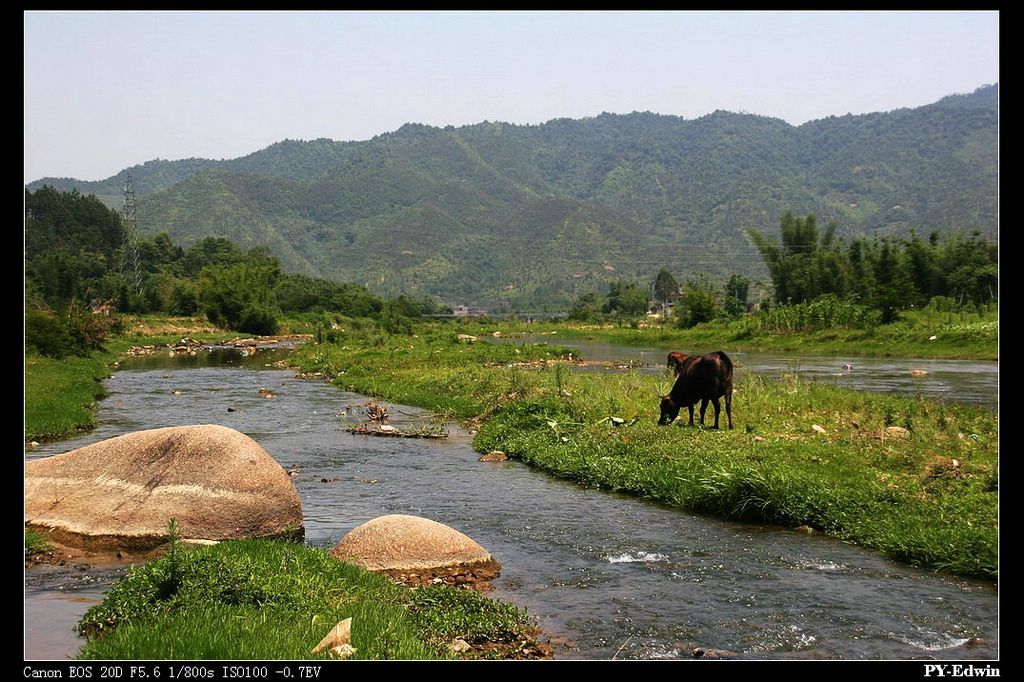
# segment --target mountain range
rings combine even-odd
[[[736,272],[767,281],[767,272],[744,228],[775,235],[783,213],[815,214],[822,225],[835,221],[839,237],[977,230],[994,239],[998,228],[998,86],[993,85],[917,108],[822,119],[795,126],[778,119],[719,111],[691,120],[653,113],[605,114],[580,120],[558,119],[534,126],[489,122],[455,128],[409,124],[366,141],[286,140],[235,160],[153,160],[97,182],[48,177],[28,184],[95,194],[111,206],[120,207],[126,171],[130,173],[138,198],[139,229],[146,234],[165,232],[184,246],[211,235],[227,237],[244,247],[265,246],[291,271],[363,284],[381,295],[433,295],[450,304],[480,305],[494,311],[565,310],[576,295],[624,278],[649,283],[663,266],[681,280],[702,275],[723,281]]]

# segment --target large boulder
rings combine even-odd
[[[382,573],[405,584],[422,585],[441,582],[487,590],[490,581],[499,575],[501,566],[486,550],[468,536],[445,525],[422,517],[395,514],[376,518],[350,531],[332,550],[331,555],[337,559],[360,566],[374,572]]]
[[[165,543],[169,518],[176,518],[181,538],[213,541],[242,538],[303,537],[303,518],[299,497],[288,474],[258,443],[240,432],[218,425],[198,425],[141,431],[103,441],[59,455],[25,462],[25,523],[59,543],[83,549],[145,551]]]

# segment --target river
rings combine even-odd
[[[294,372],[268,368],[272,351],[244,359],[232,350],[190,357],[155,356],[128,360],[106,383],[110,395],[99,404],[99,427],[83,437],[42,446],[27,456],[48,456],[134,430],[207,422],[233,427],[253,437],[287,469],[298,469],[294,480],[303,504],[308,543],[328,548],[354,527],[381,514],[418,514],[452,526],[480,542],[504,565],[492,596],[526,607],[553,642],[557,659],[667,659],[688,657],[694,646],[732,651],[744,658],[865,659],[993,659],[998,657],[997,588],[992,583],[935,574],[886,560],[868,551],[821,536],[809,536],[783,528],[731,523],[561,481],[516,462],[479,463],[468,433],[455,425],[444,441],[371,438],[347,434],[341,412],[365,404],[366,398],[323,383],[296,378]],[[59,658],[72,657],[81,643],[69,627],[119,572],[109,569],[31,567],[26,570],[26,657]],[[416,408],[389,404],[393,424],[419,423],[428,416]],[[258,395],[265,386],[277,395],[271,400]]]
[[[998,361],[985,361],[809,355],[744,352],[723,348],[734,362],[738,372],[753,372],[763,376],[776,377],[786,374],[796,374],[805,379],[858,390],[935,399],[953,403],[972,404],[995,410],[998,404]],[[557,335],[523,334],[497,338],[481,337],[491,342],[504,343],[542,343],[574,350],[588,360],[606,363],[613,367],[593,367],[592,371],[616,371],[614,364],[622,365],[621,371],[638,371],[650,373],[664,373],[666,369],[666,355],[671,349],[694,353],[699,350],[671,347],[640,347],[617,345],[594,340],[561,338]],[[698,351],[720,350],[711,348]]]

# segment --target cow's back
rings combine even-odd
[[[722,350],[698,356],[690,356],[683,365],[672,391],[673,400],[681,404],[691,404],[704,399],[712,400],[730,392],[732,387],[733,365],[730,359]]]

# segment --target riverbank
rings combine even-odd
[[[849,391],[800,381],[796,376],[773,382],[741,374],[734,402],[735,431],[656,425],[658,396],[666,392],[670,376],[574,374],[556,347],[477,344],[457,337],[463,325],[433,325],[420,327],[416,336],[348,335],[336,342],[305,346],[294,356],[303,370],[339,377],[333,383],[347,389],[427,409],[480,426],[474,445],[481,451],[496,449],[564,478],[726,518],[803,527],[877,550],[888,557],[921,566],[990,579],[997,578],[998,416],[973,408]]]
[[[942,313],[923,310],[904,312],[900,321],[867,329],[851,329],[840,327],[809,331],[793,330],[782,332],[765,329],[753,315],[733,320],[718,320],[687,329],[678,329],[647,318],[636,326],[608,324],[587,324],[557,321],[482,323],[471,321],[464,324],[469,334],[489,334],[498,329],[505,333],[523,333],[530,332],[560,335],[565,338],[595,340],[621,345],[669,348],[693,353],[722,348],[745,352],[752,352],[881,357],[905,357],[927,359],[998,360],[998,316],[997,312],[965,313]]]
[[[112,365],[132,349],[145,346],[162,347],[176,344],[184,337],[206,342],[233,337],[237,334],[211,326],[204,318],[175,318],[160,316],[126,316],[124,325],[126,332],[109,337],[103,351],[95,351],[86,356],[70,356],[58,359],[32,355],[25,357],[25,442],[55,440],[95,427],[95,403],[106,395],[101,381],[110,376]]]
[[[469,320],[458,323],[458,330],[469,335],[536,332],[572,339],[596,340],[628,346],[650,346],[690,350],[726,347],[736,351],[876,356],[993,360],[998,358],[998,313],[942,313],[927,311],[904,312],[901,321],[869,330],[831,329],[814,332],[767,333],[758,329],[752,318],[708,323],[683,331],[645,320],[639,327],[551,322],[504,321],[499,324]],[[88,357],[71,357],[58,360],[36,356],[25,357],[26,404],[25,421],[25,441],[55,440],[95,426],[94,405],[105,394],[100,382],[110,374],[110,365],[132,347],[173,345],[185,336],[200,341],[224,340],[238,334],[217,328],[201,317],[127,316],[124,333],[109,338],[105,351],[92,352]],[[317,326],[309,321],[290,320],[283,324],[293,332],[313,334]],[[354,324],[358,334],[372,335],[375,325]]]
[[[59,439],[77,431],[92,429],[95,425],[95,402],[105,396],[105,390],[100,382],[110,374],[108,364],[116,357],[110,353],[93,352],[90,356],[55,359],[37,356],[25,356],[25,442]]]

